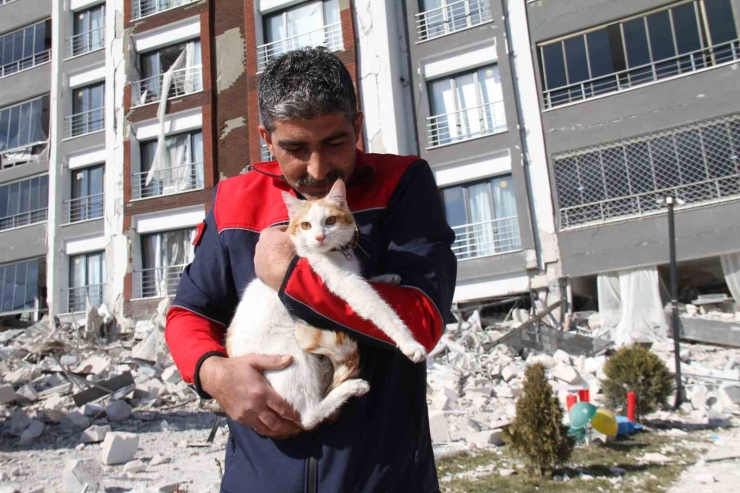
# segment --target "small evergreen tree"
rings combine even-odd
[[[673,379],[665,363],[657,356],[641,345],[633,345],[619,349],[607,362],[604,368],[604,372],[607,378],[603,383],[603,391],[609,408],[624,412],[626,407],[627,393],[631,391],[636,394],[636,419],[655,411],[668,405],[668,400],[673,390]]]
[[[571,456],[574,446],[574,439],[568,435],[568,427],[563,424],[563,410],[545,376],[545,368],[541,363],[527,367],[522,394],[516,404],[516,416],[514,422],[505,432],[505,438],[515,451],[527,461],[530,472],[541,477],[551,472],[553,467],[566,463]]]

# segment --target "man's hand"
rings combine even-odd
[[[295,249],[291,239],[287,230],[287,226],[278,226],[263,230],[260,235],[255,251],[254,261],[255,271],[258,278],[277,291],[281,286],[291,261],[295,254]]]
[[[202,364],[199,372],[202,388],[215,399],[230,418],[252,429],[260,435],[272,437],[285,437],[297,434],[302,428],[296,423],[300,422],[300,416],[272,387],[261,372],[268,370],[278,370],[287,367],[292,361],[291,356],[267,355],[249,355],[235,358],[208,357]]]

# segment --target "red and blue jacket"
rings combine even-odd
[[[369,382],[371,390],[365,396],[348,401],[336,421],[284,441],[266,438],[229,419],[230,436],[221,491],[225,493],[323,493],[434,492],[439,491],[430,437],[426,401],[426,365],[411,363],[375,325],[359,317],[344,301],[330,292],[304,259],[294,257],[278,296],[293,315],[316,327],[347,332],[360,343],[361,377]],[[373,284],[376,289],[428,350],[432,349],[440,338],[450,310],[456,275],[456,260],[451,250],[455,235],[445,221],[444,208],[429,164],[417,157],[358,153],[356,167],[347,187],[348,201],[360,232],[358,254],[366,278],[385,273],[400,274],[402,285]],[[283,179],[277,162],[254,164],[253,171],[221,182],[216,190],[213,206],[197,235],[194,261],[184,270],[173,305],[168,314],[165,335],[174,360],[186,382],[192,383],[201,396],[208,397],[201,389],[197,370],[208,356],[225,356],[224,336],[244,289],[255,277],[253,258],[259,234],[264,228],[289,222],[281,191],[297,194]]]

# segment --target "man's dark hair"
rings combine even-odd
[[[258,90],[259,109],[262,122],[269,132],[274,131],[274,122],[293,118],[308,119],[325,114],[344,113],[350,122],[354,121],[357,111],[357,97],[349,72],[339,58],[324,47],[312,48],[308,47],[286,53],[273,60],[265,69],[260,80]]]

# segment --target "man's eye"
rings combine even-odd
[[[301,224],[301,228],[304,230],[310,230],[311,228],[312,227],[310,222],[302,222]]]
[[[333,225],[335,224],[337,220],[336,216],[331,216],[326,218],[325,223],[327,225]]]
[[[301,150],[301,148],[284,148],[284,149],[287,153],[292,154],[294,155],[299,153]]]
[[[343,139],[342,141],[336,141],[330,142],[327,144],[331,147],[338,147],[343,145],[344,143]]]

